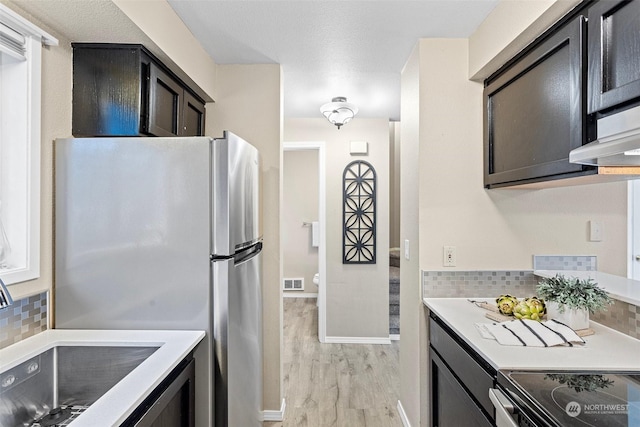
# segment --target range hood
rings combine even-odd
[[[635,107],[597,120],[597,140],[571,151],[569,157],[570,163],[575,163],[596,166],[640,166],[640,107]]]

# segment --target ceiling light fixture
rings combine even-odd
[[[349,122],[358,112],[358,108],[354,104],[346,102],[348,98],[344,97],[334,97],[331,102],[323,105],[320,109],[321,113],[326,117],[328,121],[335,125],[340,129],[340,127]]]

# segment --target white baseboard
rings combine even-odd
[[[284,298],[316,298],[318,297],[318,293],[312,293],[292,292],[284,292],[283,295]]]
[[[389,338],[381,337],[336,337],[326,336],[324,342],[327,343],[353,344],[384,344],[388,345],[392,343]]]
[[[398,400],[397,407],[398,412],[400,416],[400,418],[404,427],[411,427],[411,425],[408,419],[401,402],[402,401]]]
[[[283,421],[286,408],[286,403],[283,397],[280,410],[263,410],[263,417],[262,421],[272,421],[276,422]]]
[[[400,334],[390,334],[389,337],[390,341],[399,341],[400,339]]]

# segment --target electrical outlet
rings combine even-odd
[[[456,265],[456,247],[452,246],[444,246],[443,249],[443,266],[448,267],[455,267]]]

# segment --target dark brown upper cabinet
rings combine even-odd
[[[141,45],[74,43],[73,48],[73,89],[72,134],[77,137],[101,136],[203,136],[205,118],[204,101]]]
[[[182,136],[200,136],[204,134],[204,127],[205,117],[204,104],[189,92],[185,91],[184,93],[183,110],[183,118],[182,123],[183,127],[181,133]]]
[[[589,83],[588,108],[588,113],[605,112],[612,109],[640,101],[640,1],[598,1],[590,7],[588,13],[588,55],[589,59],[588,68]]]
[[[593,168],[569,163],[569,152],[586,142],[586,30],[585,16],[579,15],[537,41],[520,56],[485,83],[484,98],[484,186],[488,188],[517,185],[594,173]]]

